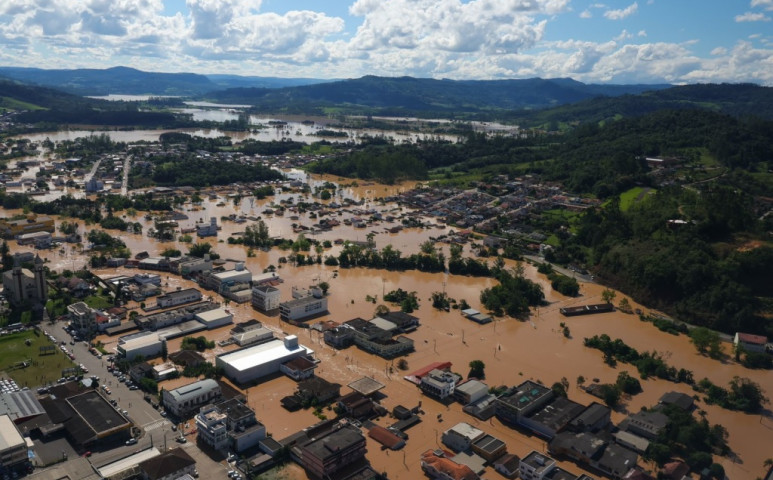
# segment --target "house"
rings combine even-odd
[[[661,405],[674,405],[679,408],[685,411],[691,411],[694,407],[694,399],[689,395],[678,392],[672,391],[666,393],[661,396],[658,403]]]
[[[484,383],[475,379],[471,379],[456,386],[453,395],[456,400],[463,405],[475,402],[488,395],[489,386]]]
[[[340,384],[330,382],[322,378],[314,376],[299,382],[297,388],[296,395],[303,400],[310,400],[316,399],[318,404],[323,404],[340,396]]]
[[[294,380],[297,381],[313,377],[317,364],[304,357],[296,357],[280,365],[279,370]]]
[[[608,426],[611,422],[611,409],[594,401],[578,415],[570,421],[566,428],[571,431],[578,432],[597,432]]]
[[[217,236],[218,228],[217,221],[216,217],[210,217],[210,224],[196,224],[196,234],[200,237]]]
[[[206,361],[206,359],[199,353],[193,350],[181,350],[176,352],[175,352],[168,355],[168,358],[176,364],[185,367],[194,367]]]
[[[196,472],[196,462],[184,449],[178,447],[139,463],[138,468],[142,474],[142,478],[146,480],[175,480],[185,475],[198,476]]]
[[[197,410],[201,406],[221,397],[222,393],[220,385],[214,380],[210,379],[203,379],[172,390],[162,390],[162,397],[164,406],[167,411],[179,418],[184,418]]]
[[[667,426],[669,419],[665,414],[655,411],[641,411],[634,414],[630,415],[618,425],[621,430],[627,431],[650,440],[656,439],[661,431]]]
[[[663,477],[667,479],[674,480],[680,480],[690,471],[690,467],[685,463],[681,461],[674,461],[665,464],[661,469],[659,473],[658,478]]]
[[[399,311],[391,311],[386,313],[378,314],[378,317],[388,321],[397,326],[401,332],[406,333],[415,330],[419,325],[419,321],[418,317]]]
[[[368,432],[368,436],[385,447],[393,450],[397,450],[405,446],[405,440],[388,429],[378,425],[373,425]]]
[[[438,449],[434,450],[428,450],[423,453],[421,457],[421,469],[431,478],[445,480],[477,480],[480,478],[470,467],[455,462],[450,458],[454,454]]]
[[[300,291],[293,286],[293,299],[285,302],[281,302],[279,306],[280,318],[286,321],[298,321],[307,319],[328,312],[328,302],[321,289],[317,288],[313,288],[305,295],[299,295],[295,293]]]
[[[515,478],[519,470],[520,459],[517,455],[511,454],[504,454],[494,461],[493,464],[495,470],[507,478]]]
[[[485,434],[473,442],[471,446],[472,452],[478,455],[488,462],[491,462],[505,454],[507,450],[505,442],[489,434]]]
[[[255,413],[247,405],[235,399],[227,399],[202,407],[195,417],[198,439],[202,442],[221,452],[227,451],[242,452],[258,445],[258,443],[266,438],[266,427],[256,420]]]
[[[756,335],[745,333],[737,332],[734,337],[734,341],[733,342],[736,349],[740,348],[747,352],[760,353],[764,353],[767,342],[767,337],[760,335]]]
[[[340,409],[344,411],[346,415],[354,418],[368,418],[373,414],[374,406],[372,400],[358,392],[352,392],[341,397],[337,403]]]
[[[527,416],[540,409],[554,398],[554,394],[552,390],[540,384],[528,380],[515,387],[511,388],[502,393],[495,401],[495,414],[502,421],[509,424],[521,424]]]
[[[279,289],[271,285],[258,285],[252,287],[252,305],[258,310],[265,313],[278,311],[281,301]]]
[[[153,370],[153,366],[146,362],[141,362],[129,368],[129,376],[135,383],[139,384],[143,378],[151,378]]]

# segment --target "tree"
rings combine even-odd
[[[374,316],[379,316],[390,313],[389,312],[389,308],[385,305],[381,304],[376,307],[376,308],[374,312]]]
[[[631,313],[632,311],[629,300],[625,297],[620,300],[620,301],[618,305],[618,309],[626,313]]]
[[[699,353],[704,354],[708,353],[711,358],[717,358],[721,356],[721,340],[718,332],[717,332],[705,327],[696,327],[689,332],[689,336]]]
[[[193,245],[189,248],[189,255],[196,257],[203,258],[205,254],[210,253],[212,246],[210,243],[204,242],[200,242]]]
[[[619,403],[621,397],[621,393],[616,385],[607,384],[603,384],[600,388],[602,398],[608,407],[612,408],[616,407]]]
[[[322,291],[323,295],[327,295],[327,293],[330,287],[329,283],[323,281],[318,284],[318,286]]]
[[[556,396],[564,397],[565,399],[568,395],[566,389],[562,383],[560,382],[555,382],[551,387],[551,389]]]
[[[606,303],[612,303],[612,302],[616,296],[616,292],[614,290],[608,289],[604,289],[601,294],[601,296],[602,300]]]
[[[643,390],[639,381],[639,380],[630,376],[627,371],[621,371],[618,375],[616,383],[617,388],[623,392],[630,395],[634,395],[639,393]]]
[[[467,378],[472,377],[481,379],[485,379],[485,363],[480,360],[473,360],[469,363],[470,371]]]
[[[583,375],[579,375],[576,380],[576,382],[578,386],[582,386],[585,382],[585,378]]]

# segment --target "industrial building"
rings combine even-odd
[[[195,314],[195,319],[202,323],[209,330],[229,324],[233,322],[233,314],[227,311],[224,308],[220,307],[215,309]]]
[[[200,301],[202,300],[202,295],[200,291],[194,288],[190,288],[173,292],[157,297],[156,301],[159,308],[169,308],[189,303]]]
[[[140,355],[146,358],[151,358],[162,354],[164,341],[162,340],[157,332],[142,332],[119,338],[119,343],[116,349],[118,355],[130,361]]]
[[[5,238],[13,238],[19,235],[42,231],[53,233],[55,230],[54,220],[50,217],[46,216],[36,216],[32,215],[25,218],[18,220],[0,219],[0,235]]]
[[[281,364],[301,356],[313,357],[314,352],[298,343],[298,338],[294,335],[290,335],[282,339],[277,339],[257,345],[247,347],[216,356],[216,366],[223,369],[226,376],[236,383],[244,384],[255,381],[265,376],[279,372]]]
[[[230,332],[232,341],[241,347],[243,347],[257,343],[263,343],[273,339],[273,331],[263,326],[261,322],[253,319],[236,325]]]
[[[327,312],[328,305],[327,299],[319,288],[313,288],[309,290],[293,287],[292,292],[293,300],[280,303],[280,318],[286,321],[298,321],[310,318]]]

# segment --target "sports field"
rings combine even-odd
[[[41,355],[40,346],[56,346],[40,331],[37,336],[34,329],[5,335],[0,336],[0,371],[2,375],[12,378],[21,388],[26,386],[31,388],[55,382],[61,377],[62,369],[76,366],[57,346],[52,353]],[[30,345],[26,345],[26,339],[30,341]],[[26,362],[27,366],[23,366]]]

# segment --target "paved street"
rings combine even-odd
[[[137,443],[129,446],[122,444],[105,445],[102,451],[98,446],[92,447],[92,454],[89,460],[93,465],[99,467],[117,460],[133,453],[153,446],[163,451],[165,447],[169,449],[181,446],[197,461],[197,467],[203,479],[209,475],[213,478],[224,478],[228,469],[225,464],[218,463],[196,447],[196,435],[187,435],[187,443],[179,444],[176,440],[181,433],[173,431],[171,421],[163,417],[143,398],[144,394],[141,390],[130,390],[107,370],[107,362],[104,357],[100,359],[90,353],[83,341],[70,345],[71,337],[64,330],[65,323],[60,322],[54,325],[46,324],[41,327],[55,337],[58,343],[65,341],[68,349],[74,353],[76,363],[81,363],[90,371],[84,377],[98,376],[100,385],[107,385],[112,393],[106,397],[118,401],[117,409],[128,411],[128,416],[136,426],[141,428],[143,432]],[[55,468],[67,469],[68,462]],[[70,459],[74,461],[80,457],[75,457]]]

